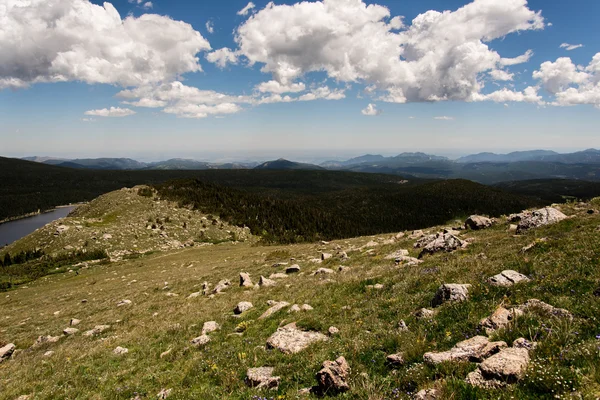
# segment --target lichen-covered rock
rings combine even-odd
[[[244,301],[237,304],[234,310],[234,314],[238,315],[253,308],[253,304],[249,302],[245,301]]]
[[[191,340],[192,345],[196,347],[200,347],[205,345],[209,343],[211,340],[209,336],[205,334],[202,334],[202,335]]]
[[[480,326],[485,329],[488,335],[499,329],[506,327],[509,323],[519,316],[523,315],[523,311],[514,308],[509,310],[501,306],[499,306],[491,316],[484,319],[480,322]]]
[[[419,258],[421,258],[425,255],[430,254],[434,254],[440,252],[451,252],[456,250],[460,248],[465,248],[469,243],[460,239],[454,235],[447,233],[449,234],[438,234],[435,239],[430,242],[424,246]]]
[[[332,274],[335,272],[331,269],[325,268],[320,268],[314,272],[313,275],[321,275]]]
[[[462,302],[468,300],[468,292],[471,285],[469,284],[442,284],[438,289],[432,303],[434,307],[441,305],[447,302]]]
[[[322,368],[316,375],[319,392],[326,394],[332,394],[344,392],[350,389],[348,381],[351,370],[345,358],[342,356],[333,361],[326,361],[323,363]]]
[[[487,380],[482,374],[481,369],[477,369],[468,374],[465,380],[467,383],[473,386],[478,387],[485,389],[497,389],[502,388],[507,386],[506,382],[496,379],[492,378]]]
[[[270,367],[261,367],[259,368],[251,368],[247,370],[246,378],[245,383],[250,387],[261,389],[261,388],[274,389],[278,387],[281,379],[279,376],[273,377],[274,368]]]
[[[37,347],[50,343],[55,343],[59,341],[61,337],[59,336],[42,335],[37,338],[32,347]]]
[[[492,226],[493,225],[493,221],[489,218],[477,215],[471,215],[465,222],[465,228],[469,228],[473,230],[479,230],[488,228]]]
[[[439,400],[441,399],[441,395],[437,389],[424,389],[415,394],[414,399],[415,400]]]
[[[506,343],[501,341],[497,342],[490,342],[488,338],[483,336],[477,336],[458,343],[450,350],[442,352],[429,352],[424,354],[423,358],[426,363],[434,365],[446,362],[454,362],[469,361],[478,362],[498,352],[502,349],[507,347]]]
[[[220,325],[217,322],[213,321],[208,321],[203,324],[202,333],[203,335],[214,332],[220,329]]]
[[[397,353],[395,354],[387,355],[386,360],[390,365],[397,366],[401,366],[405,364],[405,361],[403,353]]]
[[[264,287],[269,287],[274,286],[277,284],[276,281],[266,278],[263,276],[261,276],[259,282],[259,286]]]
[[[117,346],[113,351],[114,354],[117,355],[123,355],[128,353],[128,349],[120,346]]]
[[[292,323],[280,328],[272,335],[267,340],[267,348],[275,348],[286,354],[295,354],[305,349],[313,343],[327,340],[328,337],[318,332],[308,332],[298,329],[295,323]]]
[[[522,282],[529,282],[530,280],[528,277],[515,271],[511,270],[505,270],[489,279],[490,284],[494,286],[509,287]]]
[[[543,226],[557,223],[567,218],[567,216],[553,207],[547,207],[542,209],[536,210],[532,212],[520,214],[521,218],[517,228],[517,233],[520,233],[526,230]]]
[[[435,314],[435,312],[434,310],[430,310],[425,308],[422,308],[415,313],[415,317],[418,319],[425,319],[429,320],[434,318]]]
[[[529,363],[530,359],[528,350],[524,348],[506,348],[485,360],[479,365],[482,375],[487,379],[498,379],[505,382],[514,383],[522,378]]]

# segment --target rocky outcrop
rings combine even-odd
[[[433,300],[432,301],[432,305],[435,307],[443,304],[447,302],[460,302],[468,300],[468,292],[471,285],[469,284],[444,284],[439,287]]]
[[[573,319],[573,316],[567,309],[557,308],[537,299],[530,299],[525,303],[517,308],[524,312],[530,312],[539,314],[544,315],[549,315],[554,316],[560,318],[565,318],[571,320]]]
[[[349,381],[349,376],[351,371],[350,367],[345,358],[342,356],[333,361],[325,361],[322,366],[322,368],[316,375],[318,388],[318,392],[324,394],[334,394],[344,392],[350,390]]]
[[[425,255],[430,254],[434,254],[440,252],[451,252],[461,248],[465,248],[469,243],[460,239],[454,235],[448,233],[446,234],[438,234],[434,239],[424,246],[419,258],[421,258]]]
[[[15,344],[10,343],[12,344],[7,344],[7,345],[0,348],[0,363],[10,359],[14,352],[16,348]]]
[[[245,301],[243,302],[238,303],[234,309],[234,314],[239,315],[253,308],[253,304]]]
[[[493,221],[489,218],[477,215],[471,215],[465,222],[465,228],[475,230],[480,230],[488,228],[492,226],[493,225]]]
[[[273,377],[274,368],[270,367],[261,367],[259,368],[251,368],[247,370],[245,382],[250,387],[260,389],[264,388],[269,389],[276,389],[279,385],[281,378],[278,376]]]
[[[467,361],[478,362],[498,352],[502,349],[507,347],[506,343],[502,341],[494,342],[490,342],[488,338],[483,336],[477,336],[458,343],[450,350],[442,352],[429,352],[424,354],[423,358],[426,363],[434,365],[444,362],[459,361]]]
[[[528,277],[515,271],[511,270],[505,270],[489,279],[490,284],[494,286],[509,287],[522,282],[529,282],[530,280]]]
[[[278,329],[267,340],[267,348],[277,349],[286,354],[295,354],[305,349],[313,343],[327,340],[328,337],[318,332],[308,332],[300,330],[294,322]]]
[[[566,215],[551,206],[531,212],[527,212],[520,214],[520,220],[517,229],[517,234],[527,230],[557,223],[567,218]]]

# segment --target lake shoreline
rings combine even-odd
[[[0,225],[10,222],[16,221],[33,217],[47,213],[49,213],[58,210],[56,209],[72,207],[74,206],[77,207],[86,203],[74,203],[76,204],[62,205],[56,206],[50,209],[44,210],[45,211],[38,210],[37,212],[33,212],[18,216],[14,217],[12,217],[2,220],[0,220]]]

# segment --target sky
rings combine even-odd
[[[302,161],[343,158],[369,153],[390,155],[416,150],[454,157],[481,151],[501,152],[531,149],[570,151],[600,146],[600,27],[597,23],[600,7],[598,0],[549,1],[545,0],[361,0],[277,1],[117,0],[110,2],[79,0],[0,0],[0,155],[14,157],[32,156],[75,157],[129,157],[148,162],[177,157],[212,161],[266,159],[284,157]]]

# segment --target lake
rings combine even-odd
[[[77,206],[69,206],[57,208],[49,212],[38,215],[1,224],[0,225],[0,247],[6,245],[10,244],[30,234],[49,223],[61,218],[66,217]]]

